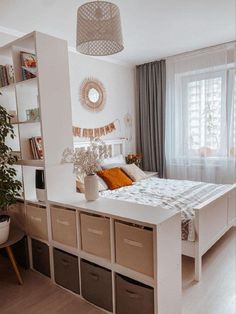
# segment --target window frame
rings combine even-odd
[[[234,92],[234,78],[236,81],[236,68],[235,64],[228,65],[225,67],[220,67],[213,72],[206,69],[198,72],[192,73],[194,72],[182,73],[177,75],[175,84],[181,88],[180,96],[182,100],[182,110],[188,110],[188,92],[187,85],[192,82],[200,80],[205,80],[220,77],[222,78],[222,108],[224,112],[225,117],[223,117],[224,120],[221,126],[221,141],[220,148],[218,152],[222,152],[213,156],[207,156],[195,155],[191,154],[191,150],[189,148],[189,140],[188,136],[189,132],[185,132],[188,127],[188,113],[183,120],[183,125],[179,134],[182,136],[183,143],[181,151],[179,151],[176,157],[180,160],[184,161],[191,160],[197,162],[201,161],[206,159],[214,163],[225,160],[234,159],[230,156],[229,151],[229,136],[231,131],[230,128],[230,123]],[[221,153],[224,151],[224,154]]]

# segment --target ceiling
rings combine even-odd
[[[125,47],[124,51],[112,57],[115,62],[121,62],[127,64],[140,64],[183,52],[205,47],[225,42],[231,41],[236,39],[236,0],[110,0],[119,6],[121,13],[124,42]],[[0,0],[0,28],[5,29],[10,32],[26,33],[36,30],[66,39],[70,47],[75,47],[76,18],[77,8],[86,1],[78,0]],[[0,40],[0,44],[7,40],[7,36]]]

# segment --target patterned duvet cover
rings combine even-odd
[[[208,183],[180,180],[162,179],[155,177],[151,177],[135,183],[131,186],[121,188],[114,190],[107,190],[100,193],[102,197],[130,202],[152,206],[159,206],[181,212],[182,224],[182,240],[195,241],[195,234],[194,221],[195,213],[194,208],[217,194],[225,191],[230,186],[228,185],[212,184]]]

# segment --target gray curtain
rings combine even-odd
[[[160,177],[165,177],[165,113],[166,91],[166,67],[165,60],[158,61],[137,66],[136,68],[137,92],[137,146],[138,152],[143,153],[143,169],[149,171],[158,171]]]

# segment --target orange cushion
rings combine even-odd
[[[106,183],[107,184],[109,189],[111,190],[126,186],[132,185],[132,181],[120,168],[116,167],[115,168],[107,169],[99,171],[97,173]]]

